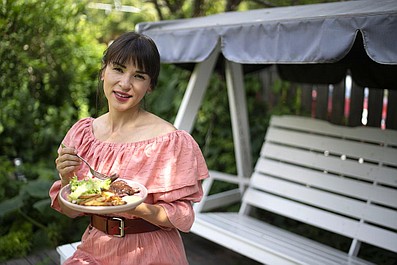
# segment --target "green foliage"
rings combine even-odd
[[[179,107],[191,73],[178,67],[174,65],[168,65],[162,64],[157,86],[152,93],[146,95],[144,102],[145,108],[158,115],[169,122],[173,122],[177,113]]]
[[[66,130],[76,118],[89,115],[89,107],[95,95],[96,77],[103,45],[99,45],[87,26],[85,11],[85,1],[28,1],[17,0],[13,1],[4,1],[0,13],[0,33],[2,41],[0,43],[0,73],[1,108],[0,123],[0,153],[10,157],[22,157],[25,162],[37,162],[39,158],[55,150],[54,145],[60,141]]]
[[[76,119],[90,115],[95,112],[95,101],[97,78],[102,53],[106,46],[99,43],[87,21],[86,8],[87,1],[60,0],[48,1],[34,0],[30,1],[16,0],[10,1],[4,0],[0,6],[0,94],[1,98],[0,105],[0,179],[0,259],[6,259],[20,255],[24,255],[35,248],[46,247],[53,247],[64,240],[76,239],[76,234],[81,235],[83,228],[77,224],[81,220],[72,220],[51,209],[48,191],[56,175],[54,164],[56,150],[66,131]],[[17,180],[14,167],[11,162],[14,157],[20,157],[25,162],[21,170],[28,181],[24,182]],[[31,229],[13,229],[27,226]]]
[[[7,157],[1,156],[0,157],[0,202],[1,202],[8,198],[15,196],[18,192],[19,186],[22,183],[16,182],[9,181],[15,176],[13,175],[14,168],[11,162]]]
[[[50,200],[48,194],[49,189],[54,181],[52,180],[39,178],[25,182],[19,182],[9,177],[8,183],[14,184],[18,182],[19,186],[18,192],[15,196],[11,196],[7,199],[3,199],[0,203],[0,242],[7,242],[7,244],[0,244],[0,260],[2,257],[9,258],[24,255],[28,252],[37,248],[50,247],[52,248],[65,240],[75,239],[81,235],[85,228],[80,225],[81,219],[71,220],[50,208]],[[17,252],[13,252],[12,243],[16,241],[20,242],[18,246],[20,248]],[[18,229],[18,227],[29,227],[29,230]],[[17,256],[8,256],[17,254]]]
[[[110,12],[100,9],[89,8],[87,11],[87,20],[94,33],[96,38],[102,43],[108,43],[123,33],[134,30],[136,24],[143,21],[154,21],[158,19],[152,3],[150,1],[130,0],[123,0],[122,5],[132,6],[142,11],[136,13],[124,12],[113,10]],[[114,5],[114,0],[102,0],[101,3]]]
[[[19,222],[17,226],[16,224],[6,236],[0,237],[0,263],[14,257],[22,257],[28,254],[32,247],[31,241],[32,233],[32,227],[29,223],[19,224]]]
[[[126,0],[122,3],[140,8],[140,13],[107,12],[88,8],[89,1],[61,0],[2,0],[0,6],[0,109],[0,261],[26,255],[37,249],[48,247],[53,248],[60,244],[79,240],[89,221],[87,217],[71,219],[51,209],[48,189],[58,176],[54,166],[58,146],[66,132],[77,119],[106,111],[106,105],[97,107],[97,76],[102,55],[107,43],[123,32],[134,30],[136,23],[149,20],[153,21],[156,17],[175,18],[222,13],[227,1],[202,1],[201,6],[194,6],[192,1],[166,1],[156,9],[153,1]],[[225,81],[222,76],[214,75],[211,80],[192,133],[202,149],[209,168],[233,174],[237,171],[235,164],[233,143]],[[300,105],[288,91],[290,84],[281,82],[275,84],[273,92],[281,96],[280,104],[269,109],[263,95],[263,89],[257,75],[251,74],[245,77],[251,141],[253,148],[252,153],[255,162],[267,125],[270,112],[291,113]],[[157,88],[145,98],[145,107],[166,120],[173,122],[183,97],[191,72],[174,65],[162,65]],[[21,157],[25,164],[20,169],[26,178],[25,182],[17,180],[15,169],[11,161],[17,157]],[[222,190],[234,187],[221,183],[215,189]],[[244,5],[243,9],[259,8],[251,2]],[[103,0],[103,3],[113,4],[113,0]]]

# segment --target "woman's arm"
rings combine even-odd
[[[144,219],[149,222],[162,227],[174,227],[174,226],[170,221],[167,215],[167,213],[163,207],[159,205],[155,205],[144,203],[139,204],[137,207],[130,211],[128,213],[140,218]]]

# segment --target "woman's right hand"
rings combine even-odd
[[[56,169],[57,169],[60,175],[60,177],[62,181],[62,186],[67,185],[72,177],[74,176],[74,173],[80,165],[81,164],[81,160],[76,156],[77,152],[76,148],[70,147],[62,147],[55,161],[56,165]]]

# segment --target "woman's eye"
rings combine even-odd
[[[119,72],[121,72],[122,74],[123,70],[121,67],[113,67],[113,70]]]
[[[139,80],[145,80],[145,76],[140,74],[135,74],[134,77],[135,78]]]

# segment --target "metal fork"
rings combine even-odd
[[[110,178],[112,183],[115,179],[119,178],[118,177],[117,174],[114,174],[110,176],[108,176],[97,171],[93,169],[89,163],[82,157],[80,155],[76,154],[76,156],[88,166],[90,171],[93,176],[99,179],[104,180],[108,179]],[[63,143],[61,144],[62,148],[64,148],[66,147]]]

